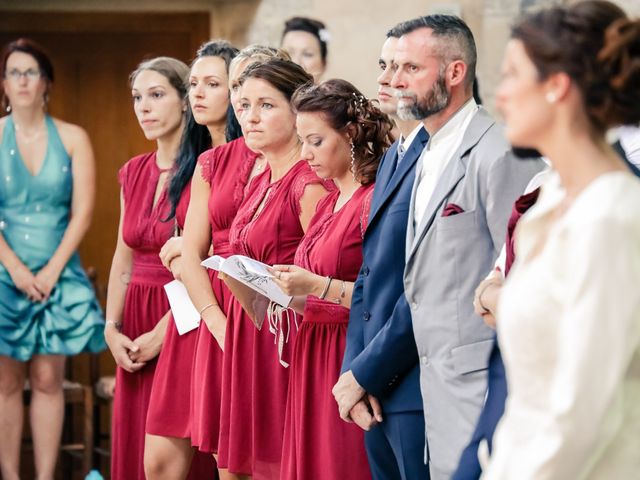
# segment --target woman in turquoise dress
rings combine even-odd
[[[85,351],[98,352],[105,348],[103,333],[104,320],[93,290],[83,270],[76,250],[88,228],[93,210],[95,184],[94,159],[88,135],[79,127],[52,118],[45,113],[48,91],[53,78],[52,64],[39,47],[29,40],[21,39],[7,45],[2,56],[3,106],[9,114],[0,120],[0,432],[0,457],[1,477],[6,480],[19,478],[20,447],[23,422],[23,388],[27,377],[32,391],[30,415],[37,478],[52,479],[58,454],[64,413],[63,381],[65,357]]]

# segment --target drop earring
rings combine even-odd
[[[352,173],[354,181],[355,179],[356,181],[355,166],[355,147],[352,139],[350,139],[350,152],[351,164],[350,169]]]

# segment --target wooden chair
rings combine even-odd
[[[102,376],[98,375],[99,359],[97,355],[93,360],[95,364],[91,367],[96,369],[93,378],[97,379],[93,385],[95,398],[94,411],[94,466],[103,472],[108,470],[110,459],[110,444],[111,442],[110,429],[113,401],[113,395],[110,390],[110,385],[114,380],[114,376]],[[106,422],[108,425],[106,432],[102,430],[103,417],[105,409],[107,417]],[[108,464],[103,466],[103,461]]]
[[[93,393],[91,388],[85,385],[67,380],[63,380],[63,385],[65,408],[65,425],[63,431],[63,437],[60,450],[69,453],[72,457],[81,459],[83,475],[85,475],[91,470],[93,463],[94,429],[94,419],[93,421],[94,408]],[[75,439],[74,418],[77,418],[71,408],[75,406],[81,408],[80,412],[82,436],[80,440]],[[31,399],[31,388],[27,381],[24,391],[24,403],[26,406],[30,405]],[[66,478],[70,478],[70,475],[65,475]]]
[[[98,468],[102,472],[108,472],[110,467],[111,417],[112,412],[113,396],[108,387],[109,384],[114,381],[114,375],[102,375],[99,355],[93,355],[90,360],[89,373],[92,389],[94,396],[94,421],[93,462],[94,468]],[[98,282],[97,271],[92,266],[87,269],[87,275],[93,286],[100,304],[104,307],[106,302],[106,285],[102,285]],[[106,409],[106,422],[108,426],[104,432],[102,427]],[[102,465],[104,461],[107,465]]]

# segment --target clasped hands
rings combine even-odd
[[[494,269],[485,279],[481,281],[475,291],[473,303],[475,313],[483,318],[486,325],[494,329],[496,328],[496,324],[495,313],[501,289],[503,284],[504,278],[500,270]]]
[[[381,405],[377,398],[372,395],[367,393],[359,384],[355,378],[351,370],[349,370],[341,375],[332,390],[335,399],[338,405],[341,418],[346,421],[354,423],[367,432],[375,426],[383,421]]]
[[[144,367],[146,363],[156,357],[159,353],[162,345],[163,336],[159,334],[156,328],[142,334],[133,340],[126,335],[120,332],[113,326],[108,326],[105,331],[105,339],[111,351],[118,366],[130,373],[136,372]]]
[[[58,281],[61,271],[50,264],[46,265],[35,274],[23,264],[20,264],[16,267],[8,271],[16,287],[23,292],[28,299],[33,302],[45,302],[49,297],[54,287]]]

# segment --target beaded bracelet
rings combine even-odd
[[[341,289],[339,297],[335,297],[330,299],[331,302],[337,304],[335,305],[340,305],[344,302],[342,302],[345,297],[346,293],[346,284],[344,280],[341,280]]]

